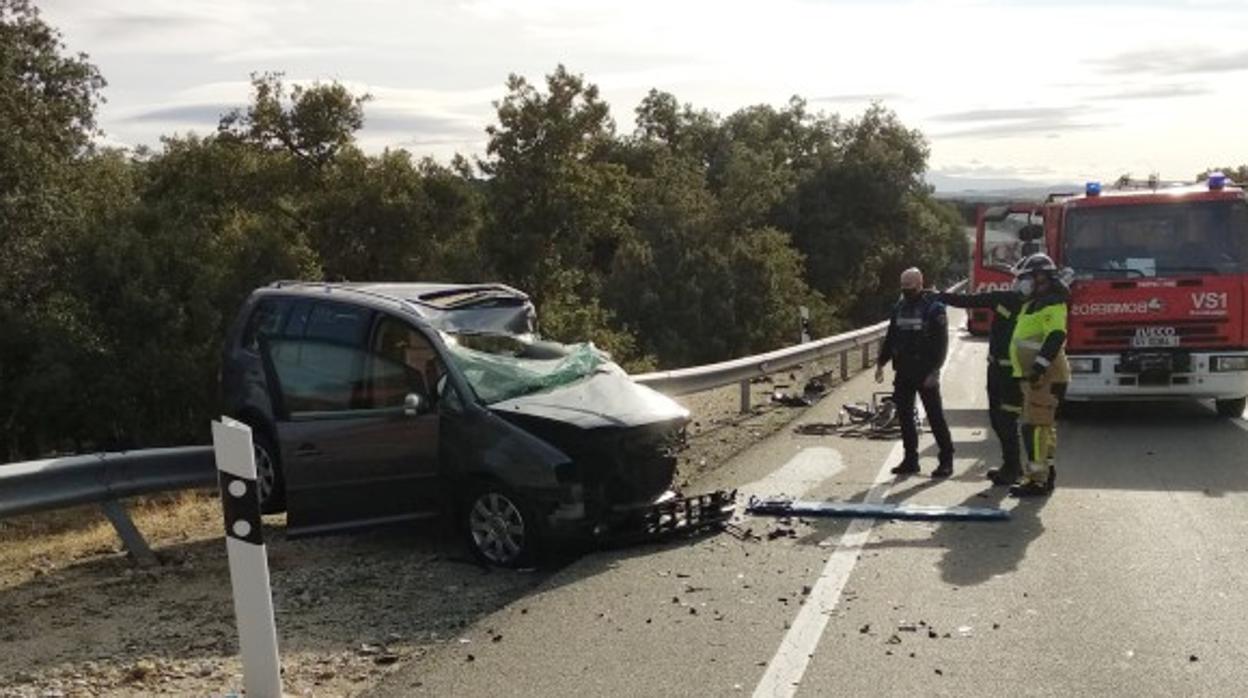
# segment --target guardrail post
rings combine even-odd
[[[121,540],[125,549],[139,565],[147,567],[158,565],[158,561],[155,555],[133,522],[123,504],[117,500],[109,499],[101,503],[101,507]]]
[[[278,698],[282,696],[280,667],[266,550],[263,541],[251,428],[243,423],[224,417],[212,425],[213,438],[225,524],[226,543],[246,695],[250,697]]]
[[[750,381],[746,379],[740,382],[740,411],[742,414],[750,412],[751,406],[751,394]]]
[[[868,342],[862,345],[862,370],[868,369],[871,365],[871,355],[872,343]]]
[[[849,350],[844,350],[839,353],[840,375],[841,381],[844,382],[848,380],[850,375],[849,368]]]

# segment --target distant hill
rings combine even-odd
[[[1081,192],[1085,186],[1081,183],[1039,183],[1029,180],[1002,178],[977,178],[955,177],[933,172],[928,172],[925,179],[935,188],[935,197],[943,199],[953,199],[977,202],[992,202],[1006,200],[1043,200],[1048,194],[1058,192]]]

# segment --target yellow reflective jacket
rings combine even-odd
[[[1020,379],[1031,375],[1034,366],[1042,367],[1048,381],[1067,384],[1071,378],[1064,348],[1066,339],[1068,306],[1064,295],[1037,299],[1027,301],[1019,312],[1010,344],[1010,358],[1013,376]]]

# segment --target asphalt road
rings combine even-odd
[[[1013,515],[1007,523],[933,523],[825,520],[785,524],[748,516],[740,522],[760,538],[744,540],[726,533],[705,538],[595,553],[564,568],[533,591],[477,622],[460,640],[393,673],[367,695],[543,696],[1106,695],[1138,696],[1243,695],[1248,684],[1248,586],[1242,556],[1248,549],[1248,424],[1214,418],[1211,408],[1195,404],[1135,405],[1079,410],[1060,426],[1059,489],[1050,499],[1016,502],[982,478],[999,454],[983,413],[984,343],[959,337],[943,379],[947,411],[958,449],[954,478],[939,482],[922,475],[896,482],[886,471],[900,456],[896,443],[779,433],[708,474],[701,487],[740,486],[744,493],[1002,507]],[[806,413],[803,422],[833,421],[842,402],[868,398],[876,387],[865,373]],[[923,470],[934,468],[934,445],[925,437]]]

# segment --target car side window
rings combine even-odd
[[[306,318],[306,329],[302,336],[285,335],[266,339],[261,345],[267,346],[268,356],[276,376],[286,410],[292,415],[311,412],[331,412],[368,408],[366,350],[364,344],[364,334],[371,318],[371,311],[334,303],[318,303],[311,306]]]
[[[266,299],[257,303],[245,326],[240,342],[241,348],[254,352],[259,351],[260,339],[265,338],[271,338],[279,334],[285,314],[289,309],[289,302],[284,299]]]
[[[397,319],[383,315],[379,321],[373,337],[370,360],[371,406],[377,408],[402,406],[407,394],[414,393],[429,401],[437,399],[435,387],[442,372],[440,359],[429,340],[418,330]]]

